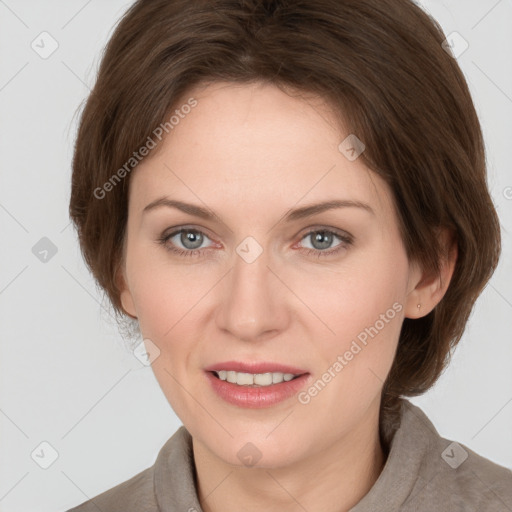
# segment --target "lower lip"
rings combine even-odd
[[[301,390],[309,379],[310,374],[304,374],[290,381],[283,381],[282,383],[258,387],[242,386],[218,379],[212,372],[207,371],[206,375],[214,391],[223,399],[229,403],[240,407],[251,408],[264,408],[269,407],[286,400],[293,396]]]

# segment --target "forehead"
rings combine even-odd
[[[130,201],[138,210],[159,196],[167,194],[185,199],[201,199],[214,209],[241,197],[246,205],[269,205],[274,203],[291,207],[300,201],[306,203],[333,198],[354,199],[374,203],[375,209],[387,207],[381,200],[390,201],[388,186],[366,167],[361,158],[351,161],[340,148],[341,142],[354,135],[343,129],[342,121],[335,116],[323,99],[312,95],[287,94],[275,86],[264,84],[246,84],[217,83],[207,86],[199,86],[189,92],[183,103],[193,97],[198,104],[186,114],[181,115],[179,121],[160,143],[156,155],[147,157],[136,167],[131,176]]]

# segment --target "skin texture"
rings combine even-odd
[[[337,148],[350,132],[342,132],[321,98],[291,96],[270,85],[217,83],[190,91],[199,104],[168,134],[155,154],[145,159],[131,175],[128,221],[120,283],[123,309],[138,320],[143,337],[158,346],[160,353],[152,365],[156,378],[175,412],[192,435],[199,493],[204,511],[274,510],[347,511],[366,494],[377,478],[386,460],[378,436],[380,393],[394,356],[403,319],[427,315],[443,297],[451,277],[456,254],[443,267],[442,279],[434,279],[408,260],[400,235],[392,195],[386,183],[358,159],[351,161]],[[311,373],[306,390],[346,352],[358,335],[394,307],[397,314],[305,405],[296,396],[266,409],[246,409],[225,402],[214,393],[205,377],[204,367],[223,361],[271,361],[295,366]],[[358,200],[369,205],[374,213],[355,207],[333,209],[302,220],[284,223],[283,218],[291,209],[332,199]],[[164,196],[211,209],[217,216],[209,221],[165,206],[143,213],[144,206]],[[163,245],[157,239],[184,226],[205,233],[198,255],[179,256],[165,247],[191,251],[196,246],[176,234]],[[264,251],[249,264],[235,250],[250,235]],[[262,458],[252,467],[245,467],[236,454],[248,441],[258,448]],[[351,245],[334,236],[331,243],[315,244],[314,229],[339,231],[354,237]],[[338,253],[328,256],[319,253],[342,247]]]

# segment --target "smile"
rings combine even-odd
[[[300,376],[299,374],[276,372],[258,373],[256,374],[232,371],[221,370],[212,372],[221,380],[241,386],[263,387],[290,381]]]

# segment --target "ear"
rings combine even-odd
[[[119,290],[121,306],[125,314],[135,319],[137,319],[135,307],[132,295],[128,286],[126,276],[124,265],[120,264],[117,269],[115,278],[118,289]]]
[[[427,273],[422,270],[417,262],[412,262],[409,280],[414,286],[407,296],[405,308],[405,317],[413,319],[425,316],[432,311],[441,300],[445,294],[452,278],[458,254],[458,249],[456,239],[453,231],[447,228],[438,230],[438,235],[443,251],[440,262],[440,275],[437,276],[431,273]]]

